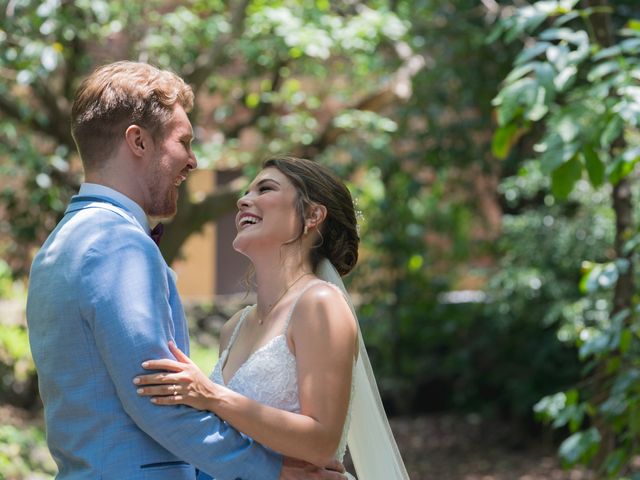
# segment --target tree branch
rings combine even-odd
[[[67,144],[72,149],[74,142],[69,128],[70,108],[66,98],[62,94],[56,95],[46,84],[42,79],[36,79],[32,88],[47,111],[47,115],[50,132],[59,143]]]
[[[51,122],[43,121],[32,115],[25,117],[19,104],[4,95],[0,95],[0,111],[10,118],[15,120],[26,127],[40,132],[50,136],[62,143],[73,146],[73,142],[69,133],[67,137],[60,138],[61,134],[60,128]],[[67,142],[71,139],[71,143]]]
[[[238,189],[228,186],[224,186],[209,194],[201,202],[193,203],[189,200],[186,188],[181,188],[178,207],[179,214],[166,227],[166,232],[161,245],[161,252],[169,265],[179,256],[181,247],[189,236],[194,232],[201,231],[204,226],[211,221],[215,221],[223,215],[233,210],[238,198]]]

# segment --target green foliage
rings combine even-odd
[[[640,31],[631,20],[620,32],[620,43],[608,48],[600,47],[588,32],[591,27],[590,11],[571,10],[578,0],[538,2],[500,23],[495,35],[504,34],[507,40],[532,32],[550,17],[550,25],[534,36],[514,62],[514,68],[505,79],[501,90],[494,100],[499,127],[494,138],[493,152],[500,158],[505,158],[519,136],[531,129],[533,123],[544,120],[545,132],[535,148],[544,171],[551,176],[553,194],[559,198],[566,198],[585,171],[594,186],[601,186],[604,174],[613,185],[629,174],[640,157],[640,150],[634,146],[612,153],[612,145],[629,129],[637,128],[640,123],[640,93],[638,79],[640,75]],[[572,23],[576,17],[584,19],[584,24]]]
[[[404,41],[408,26],[383,3],[368,6],[363,2],[262,1],[230,2],[191,0],[171,3],[155,0],[143,2],[111,1],[44,2],[29,0],[11,3],[0,18],[0,131],[0,175],[7,179],[0,184],[0,201],[4,214],[0,222],[1,240],[12,270],[19,279],[27,274],[31,254],[53,228],[83,177],[69,130],[69,112],[73,93],[80,80],[97,65],[120,59],[138,59],[178,72],[197,92],[192,119],[197,131],[196,151],[201,167],[241,168],[274,153],[293,153],[303,156],[315,156],[336,144],[338,136],[354,134],[385,118],[378,112],[386,104],[368,105],[387,91],[387,82],[398,67],[399,59],[391,46]],[[185,204],[176,229],[168,228],[162,251],[171,263],[188,235],[227,210],[217,207],[224,203],[214,195],[181,195]]]
[[[0,299],[4,299],[10,297],[13,291],[13,278],[11,270],[8,264],[4,260],[0,259]]]
[[[546,301],[560,310],[578,296],[576,267],[591,247],[559,223],[550,228],[543,222],[549,211],[519,222],[507,218],[499,245],[479,240],[477,232],[488,228],[477,198],[474,172],[490,172],[496,168],[490,156],[490,100],[500,76],[507,73],[508,48],[496,52],[484,43],[489,27],[476,2],[399,2],[400,18],[411,18],[410,40],[434,62],[415,77],[413,98],[392,117],[397,124],[392,130],[379,123],[377,130],[367,130],[362,142],[350,144],[351,157],[368,166],[360,172],[355,165],[344,169],[346,178],[356,169],[354,193],[363,216],[361,223],[362,257],[352,281],[352,291],[361,292],[359,313],[363,331],[388,408],[393,412],[458,408],[525,421],[530,418],[532,405],[541,397],[567,385],[579,375],[575,349],[560,342],[554,332],[560,316],[547,316]],[[489,254],[504,258],[497,273],[491,270],[487,292],[453,292],[460,277],[484,276],[487,271],[468,265]],[[539,194],[541,188],[524,176],[505,187],[504,196],[519,204],[519,197]],[[541,263],[532,269],[524,263],[533,257]],[[561,245],[555,243],[551,230],[562,237]],[[589,218],[583,218],[581,228],[588,230]],[[558,260],[566,267],[555,273]]]
[[[511,404],[522,417],[542,395],[548,394],[571,384],[579,375],[580,367],[576,357],[577,352],[571,343],[576,334],[571,328],[580,316],[582,296],[577,285],[580,279],[578,267],[584,258],[600,259],[604,256],[612,239],[613,214],[610,207],[603,205],[606,195],[593,191],[585,181],[570,195],[570,203],[557,203],[550,194],[550,181],[541,171],[537,163],[529,162],[524,164],[515,176],[506,178],[500,188],[510,214],[503,216],[503,233],[497,246],[500,259],[497,271],[490,278],[486,291],[488,298],[484,311],[487,344],[495,349],[489,353],[481,352],[484,358],[496,356],[493,368],[486,370],[498,398],[519,398]],[[509,365],[499,365],[499,351],[509,360]],[[539,206],[536,200],[540,198],[544,199]]]
[[[29,408],[37,404],[37,381],[35,367],[31,355],[26,327],[19,325],[7,325],[0,323],[0,400],[11,404]]]
[[[0,477],[9,480],[31,479],[36,480],[51,479],[57,472],[57,468],[47,449],[43,432],[35,427],[21,428],[11,425],[0,425]]]
[[[579,225],[580,240],[569,256],[574,262],[574,292],[559,293],[561,303],[550,307],[548,314],[556,318],[559,339],[577,347],[584,380],[574,388],[547,396],[538,402],[534,408],[540,419],[571,434],[560,446],[559,453],[566,465],[584,464],[596,467],[603,478],[618,478],[631,472],[631,458],[639,453],[637,410],[640,405],[637,383],[639,375],[638,355],[640,351],[635,293],[624,289],[634,285],[637,239],[632,233],[636,229],[638,215],[631,203],[630,194],[623,197],[615,190],[623,180],[632,178],[634,167],[640,158],[637,143],[640,114],[640,29],[637,21],[628,19],[629,12],[640,13],[625,4],[627,17],[617,17],[615,7],[625,2],[612,2],[597,8],[578,9],[576,0],[539,2],[516,10],[514,15],[501,22],[493,38],[503,35],[507,42],[525,36],[526,44],[494,100],[499,127],[494,137],[493,150],[496,156],[508,159],[523,135],[535,138],[533,171],[545,180],[552,195],[547,203],[555,203],[554,198],[568,201],[561,207],[574,225]],[[616,37],[603,36],[616,21],[621,25]],[[627,224],[626,208],[634,210],[634,226]],[[606,196],[614,197],[613,208],[606,206]],[[620,248],[620,240],[626,241],[626,247]],[[530,265],[535,259],[523,257]],[[519,212],[518,219],[530,214]],[[586,181],[597,191],[586,188]],[[577,265],[583,267],[579,277]],[[560,249],[560,256],[569,253]]]

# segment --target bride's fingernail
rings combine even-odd
[[[138,394],[142,394],[144,391],[144,389],[142,388],[138,388],[137,391]]]
[[[150,362],[146,361],[142,363],[142,367],[145,368],[150,364],[148,363]]]
[[[139,384],[140,382],[140,378],[136,377],[133,379],[133,383],[135,384]]]

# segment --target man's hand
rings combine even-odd
[[[345,470],[344,466],[340,463],[336,461],[324,468],[321,468],[307,462],[287,457],[285,457],[279,480],[344,480],[347,478],[343,474]]]

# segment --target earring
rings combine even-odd
[[[303,236],[306,236],[308,233],[308,227],[309,226],[305,225],[303,231]]]

